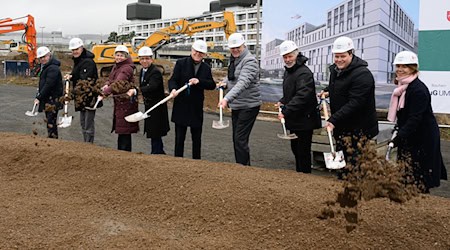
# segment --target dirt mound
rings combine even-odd
[[[450,249],[450,200],[424,195],[403,203],[391,202],[386,197],[358,202],[358,225],[347,234],[346,221],[341,215],[325,220],[317,219],[328,200],[333,200],[343,185],[331,178],[300,174],[290,171],[269,170],[230,164],[124,152],[81,143],[47,139],[35,136],[9,133],[0,133],[2,140],[0,147],[2,163],[0,167],[0,245],[5,248],[91,248],[214,249],[350,249],[373,248],[410,249]]]

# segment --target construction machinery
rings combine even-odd
[[[28,55],[28,59],[30,70],[36,66],[35,60],[36,62],[37,47],[36,36],[36,32],[34,20],[34,16],[29,15],[21,17],[15,18],[8,18],[0,19],[0,34],[2,34],[19,31],[23,30],[25,31],[22,37],[22,41],[26,46],[26,52]],[[25,18],[28,20],[25,22],[19,22],[15,20],[23,19]],[[20,46],[16,42],[16,46],[20,51]],[[14,42],[11,42],[10,45],[14,44]]]
[[[233,12],[223,11],[223,21],[212,21],[190,22],[200,18],[206,17],[207,15],[185,19],[187,18],[182,18],[175,23],[169,26],[156,31],[146,38],[144,37],[137,37],[133,38],[131,43],[125,45],[128,47],[129,53],[135,63],[139,62],[137,51],[143,46],[151,47],[155,54],[158,49],[167,44],[186,40],[194,34],[198,32],[214,29],[223,28],[226,38],[231,34],[236,32],[236,26]],[[106,76],[111,70],[114,63],[114,53],[115,47],[119,44],[101,44],[93,46],[92,51],[95,56],[94,60],[99,68],[101,76]],[[164,74],[164,68],[155,61],[155,66],[156,64]]]

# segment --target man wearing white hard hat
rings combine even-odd
[[[250,165],[250,160],[249,137],[258,114],[262,103],[259,85],[259,64],[255,56],[250,53],[245,44],[245,40],[243,35],[239,33],[234,33],[228,37],[228,46],[231,52],[230,63],[228,69],[228,76],[219,84],[228,87],[228,92],[219,104],[223,108],[229,106],[232,110],[233,143],[236,162],[245,165]]]
[[[336,143],[337,151],[342,150],[349,164],[355,165],[357,157],[361,152],[357,145],[363,145],[379,133],[375,102],[375,84],[374,77],[368,68],[368,63],[354,54],[355,52],[353,40],[348,37],[343,36],[338,38],[334,41],[332,51],[334,55],[334,63],[329,67],[330,71],[329,85],[325,90],[325,96],[329,95],[331,114],[325,126],[332,130]],[[338,177],[342,177],[348,172],[345,168]],[[348,139],[351,143],[344,143]]]
[[[144,99],[145,110],[149,109],[160,101],[165,98],[163,79],[162,73],[153,63],[153,53],[150,47],[144,46],[138,50],[139,61],[142,67],[139,76],[140,90]],[[170,129],[169,125],[167,104],[163,103],[156,108],[151,112],[151,116],[144,121],[144,133],[151,141],[151,154],[165,154],[162,137],[167,135],[167,134]]]
[[[58,110],[62,108],[62,106],[59,100],[63,94],[62,75],[60,69],[61,62],[53,57],[48,47],[43,46],[37,49],[37,57],[41,65],[41,70],[39,76],[39,85],[38,92],[34,101],[38,106],[38,112],[45,112],[48,135],[49,138],[58,138],[57,120]]]
[[[279,119],[285,119],[286,128],[298,137],[291,140],[291,149],[295,157],[296,167],[296,172],[311,173],[311,146],[313,130],[321,127],[321,120],[320,115],[317,109],[317,103],[313,73],[306,65],[308,58],[301,54],[295,42],[287,40],[279,45],[280,53],[285,64],[285,70],[283,78],[283,95],[278,104],[281,108],[281,112],[278,116]]]
[[[196,40],[193,44],[191,50],[191,56],[177,60],[173,73],[169,81],[169,89],[171,93],[175,97],[173,105],[171,121],[175,123],[175,146],[174,155],[177,157],[184,157],[184,143],[187,131],[187,127],[190,127],[192,142],[192,159],[201,159],[201,140],[203,121],[204,90],[213,90],[216,86],[212,76],[211,67],[206,63],[203,60],[207,53],[207,45],[205,41],[201,40]],[[176,90],[185,85],[189,85],[186,90],[177,95]]]
[[[69,48],[72,52],[72,58],[74,65],[71,73],[65,76],[65,80],[71,80],[73,88],[73,92],[75,108],[75,111],[80,112],[80,122],[83,138],[85,142],[93,143],[95,134],[95,117],[96,111],[87,109],[85,107],[93,107],[99,94],[95,89],[96,83],[98,76],[97,67],[94,61],[94,54],[84,48],[83,41],[79,38],[72,38],[69,43]],[[96,107],[102,107],[103,103],[101,101]]]
[[[440,186],[440,179],[447,179],[447,173],[442,158],[440,142],[440,131],[432,109],[430,92],[426,85],[419,78],[419,61],[417,55],[410,51],[402,51],[396,55],[394,62],[396,77],[395,82],[398,86],[393,92],[391,99],[388,115],[388,120],[392,122],[396,122],[397,128],[397,136],[391,141],[394,147],[398,147],[397,155],[399,161],[405,161],[411,163],[412,178],[417,186],[424,192],[429,192],[429,189]]]
[[[134,86],[134,72],[135,66],[130,56],[127,46],[123,45],[116,45],[114,56],[115,63],[106,83],[102,88],[103,94],[107,96],[112,94],[114,99],[114,107],[112,133],[114,130],[117,135],[118,150],[132,151],[132,134],[139,132],[139,122],[129,122],[125,120],[125,117],[138,112],[137,90]]]

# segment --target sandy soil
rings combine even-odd
[[[356,207],[358,220],[353,222],[347,216],[346,209],[331,203],[344,186],[333,178],[300,174],[290,171],[244,167],[235,164],[181,159],[168,156],[155,156],[138,153],[129,153],[82,143],[9,133],[0,133],[2,140],[0,147],[0,233],[0,245],[4,248],[87,248],[208,249],[426,249],[450,249],[450,199],[425,195],[419,195],[404,203],[393,202],[386,198],[378,198],[367,201],[359,201]],[[333,210],[334,216],[321,220],[326,210]]]

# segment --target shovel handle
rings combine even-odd
[[[321,98],[322,102],[322,107],[324,114],[325,121],[329,119],[329,115],[327,105],[325,99],[325,94],[322,94]],[[331,154],[332,152],[333,156],[335,155],[335,151],[334,147],[333,140],[331,132],[331,127],[330,129],[327,125],[327,132],[331,149]]]
[[[219,116],[220,114],[219,119],[220,123],[224,122],[223,121],[223,110],[222,105],[219,105]],[[221,103],[223,99],[223,89],[221,86],[219,89],[219,103]]]
[[[153,110],[162,104],[166,102],[172,98],[173,98],[173,94],[171,92],[171,94],[153,106],[144,113],[144,115],[146,115]],[[185,90],[188,86],[192,85],[191,83],[187,83],[182,87],[177,90],[176,91],[177,95],[178,94]]]

